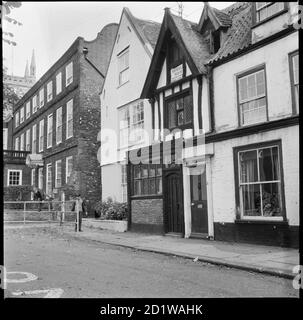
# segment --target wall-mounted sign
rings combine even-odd
[[[180,64],[180,65],[176,67],[171,69],[171,82],[178,81],[176,80],[182,79],[183,73],[183,64]]]

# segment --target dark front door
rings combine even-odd
[[[179,169],[178,171],[168,172],[165,176],[166,184],[165,182],[166,188],[166,206],[167,224],[166,228],[167,232],[178,233],[184,233],[184,227],[183,204],[183,191],[182,187],[180,174]]]
[[[191,196],[191,230],[192,234],[208,234],[208,226],[207,203],[206,179],[205,167],[204,172],[190,176]]]

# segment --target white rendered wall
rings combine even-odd
[[[237,92],[236,81],[236,75],[265,63],[269,121],[292,116],[292,103],[288,54],[298,48],[298,34],[295,32],[283,38],[251,52],[236,59],[214,68],[213,72],[214,94],[214,102],[215,126],[217,133],[238,128]]]
[[[298,125],[281,129],[260,133],[244,137],[227,140],[220,142],[214,143],[214,157],[211,157],[213,193],[213,202],[214,222],[234,222],[236,215],[235,188],[234,164],[233,153],[233,147],[242,146],[255,143],[259,143],[281,139],[282,143],[282,157],[284,181],[284,187],[286,215],[290,225],[299,225],[299,134]]]

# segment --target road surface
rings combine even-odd
[[[189,298],[224,297],[298,297],[298,291],[293,289],[291,280],[229,268],[212,265],[171,256],[134,250],[87,240],[72,239],[67,235],[53,233],[47,228],[25,228],[19,227],[5,229],[4,256],[8,282],[6,296],[13,297],[48,297],[77,298],[132,298],[139,297],[150,298],[154,297]]]

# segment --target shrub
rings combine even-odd
[[[95,218],[100,217],[101,219],[112,220],[126,220],[127,218],[127,214],[128,210],[127,203],[122,203],[114,201],[110,198],[109,198],[105,201],[99,201],[95,206]]]

